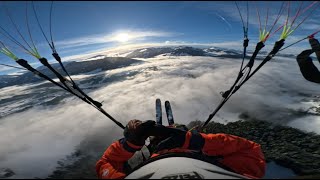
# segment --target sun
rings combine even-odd
[[[115,38],[115,40],[121,42],[125,42],[129,41],[130,37],[129,34],[125,33],[120,33],[122,34],[118,34]]]

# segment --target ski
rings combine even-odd
[[[165,107],[168,121],[169,125],[173,125],[174,124],[174,120],[172,112],[171,106],[169,101],[165,101]]]
[[[156,122],[157,124],[161,124],[162,126],[162,110],[161,105],[161,101],[158,97],[158,99],[156,99]]]

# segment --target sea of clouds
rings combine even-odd
[[[163,104],[165,100],[170,100],[176,122],[186,124],[194,120],[205,120],[222,99],[220,92],[228,89],[233,83],[237,75],[241,61],[233,59],[225,59],[209,57],[196,57],[182,56],[180,57],[162,57],[145,59],[145,63],[98,73],[74,76],[78,83],[83,78],[93,77],[99,74],[107,78],[118,75],[128,75],[126,79],[106,84],[94,84],[100,88],[85,91],[93,98],[104,103],[103,108],[115,118],[125,125],[131,119],[139,119],[144,120],[155,119],[155,98],[160,98]],[[1,105],[1,113],[10,114],[0,119],[0,167],[12,169],[16,174],[13,178],[32,178],[37,177],[44,178],[56,168],[58,160],[72,153],[79,144],[86,146],[93,146],[100,142],[106,149],[114,141],[122,137],[122,130],[91,106],[74,97],[65,98],[57,105],[35,105],[23,111],[14,113],[7,112],[20,107],[25,106],[38,99],[27,94],[34,93],[38,96],[49,96],[44,89],[38,90],[36,87],[44,83],[39,84],[16,86],[1,88],[0,97],[5,98],[26,95],[26,98]],[[320,133],[320,116],[309,114],[302,116],[297,112],[306,110],[311,107],[319,105],[319,85],[307,81],[301,76],[295,59],[276,58],[269,62],[236,93],[230,99],[213,119],[213,121],[225,123],[239,120],[238,115],[244,112],[255,118],[298,128],[305,131]],[[139,72],[133,75],[129,74],[133,72]],[[82,83],[81,87],[88,86]]]

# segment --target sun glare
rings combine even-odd
[[[130,38],[128,34],[126,33],[122,33],[118,35],[117,35],[115,39],[120,42],[127,42]]]

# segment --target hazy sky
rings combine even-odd
[[[52,14],[52,27],[53,39],[56,44],[56,48],[62,57],[77,55],[108,48],[131,44],[150,43],[177,44],[186,44],[195,43],[204,44],[234,42],[234,46],[228,46],[231,48],[242,49],[243,30],[241,20],[234,1],[197,2],[138,2],[117,2],[113,1],[107,2],[102,1],[98,2],[81,1],[77,2],[65,1],[63,2],[54,2]],[[37,24],[33,11],[32,2],[18,1],[20,2],[1,2],[0,21],[0,25],[20,42],[23,42],[10,20],[8,12],[24,37],[29,43],[31,42],[28,33],[26,21],[27,16],[32,36],[40,52],[40,55],[51,59],[51,52]],[[258,10],[263,28],[266,21],[268,12],[268,16],[267,29],[270,29],[276,18],[281,6],[282,2],[249,2],[249,38],[252,45],[258,43],[258,37],[259,23],[257,13]],[[320,29],[320,24],[318,20],[320,17],[320,7],[307,20],[304,24],[287,39],[287,43],[296,41]],[[36,1],[34,4],[41,24],[46,34],[49,35],[50,29],[49,17],[50,11],[51,1],[46,1],[42,2]],[[299,6],[301,2],[291,2],[289,6],[285,3],[282,15],[274,30],[281,26],[285,20],[289,10],[289,22],[294,18]],[[14,44],[0,33],[0,40],[9,46],[19,58],[24,58],[36,64],[37,60],[25,54]],[[299,15],[294,25],[298,25],[308,14],[314,6],[310,9],[303,10],[310,5],[312,1],[302,3],[301,15]],[[246,21],[247,17],[246,6],[247,2],[239,1],[238,4],[244,20]],[[0,62],[8,64],[16,64],[5,56],[0,54]],[[265,43],[271,45],[279,38],[281,30]],[[306,46],[308,42],[302,42],[295,47]],[[4,74],[3,67],[0,66],[0,74]]]

